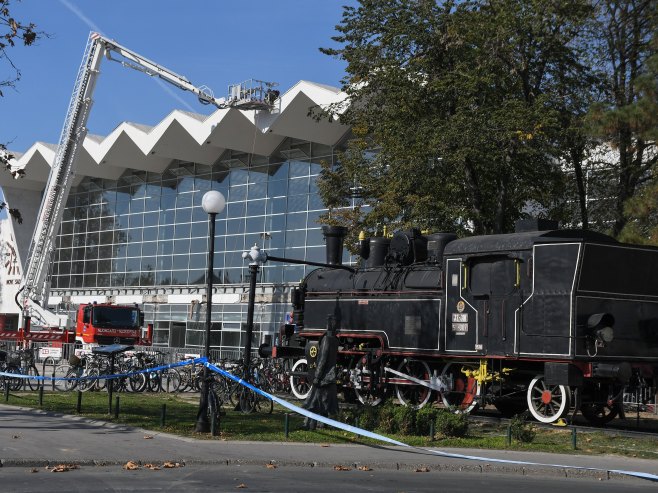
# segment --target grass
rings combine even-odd
[[[198,407],[198,398],[193,395],[120,393],[113,396],[113,413],[109,413],[107,392],[87,392],[82,394],[81,414],[90,418],[184,436],[212,440],[285,441],[304,442],[382,444],[378,441],[333,428],[311,431],[300,430],[304,418],[276,405],[271,415],[258,413],[246,414],[225,406],[220,423],[220,435],[214,438],[209,434],[198,434],[193,431]],[[574,453],[572,429],[535,427],[536,435],[532,443],[522,443],[514,440],[508,445],[506,426],[498,423],[484,423],[470,420],[468,436],[461,438],[452,438],[437,436],[433,439],[428,436],[390,435],[390,437],[413,446],[444,448],[506,449],[570,454]],[[610,454],[649,459],[658,459],[658,441],[653,437],[634,436],[630,437],[615,433],[577,431],[577,453],[597,455]],[[11,393],[7,404],[42,409],[46,411],[63,414],[76,414],[77,392],[46,392],[40,407],[37,392]],[[120,410],[118,418],[114,416],[115,396],[120,398]],[[286,438],[284,426],[286,413],[289,413],[289,434]],[[166,406],[165,425],[161,426],[163,405]]]

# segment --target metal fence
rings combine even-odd
[[[203,355],[203,351],[193,348],[158,347],[150,346],[135,346],[133,351],[142,352],[152,355],[163,355],[163,361],[165,364],[174,363],[186,358],[193,357],[199,357]],[[51,343],[45,342],[38,343],[34,342],[36,361],[42,364],[47,357],[51,357],[56,361],[68,361],[71,355],[75,355],[75,344],[71,343],[62,344],[60,348],[52,348]],[[224,349],[218,350],[211,349],[210,354],[210,362],[217,362],[231,360],[237,360],[243,357],[243,352],[239,350],[228,350]],[[17,345],[15,341],[11,341],[6,344],[6,350],[10,351],[16,348]],[[257,352],[252,351],[252,358],[257,357]]]

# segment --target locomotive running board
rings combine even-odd
[[[437,391],[439,392],[443,392],[450,389],[452,385],[450,385],[445,382],[439,377],[434,376],[430,377],[430,382],[421,380],[388,367],[386,367],[385,371],[397,376],[403,378],[419,385],[421,385]]]

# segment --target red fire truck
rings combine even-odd
[[[135,305],[118,305],[107,303],[80,304],[77,311],[75,334],[75,341],[84,344],[97,344],[101,345],[116,344],[136,345],[145,343],[150,344],[150,334],[146,336],[146,340],[142,339],[142,328],[144,320],[143,312]]]

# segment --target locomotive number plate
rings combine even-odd
[[[468,321],[468,313],[452,313],[452,322],[455,323],[467,323]]]
[[[452,323],[452,331],[458,335],[462,335],[468,332],[468,323]]]

